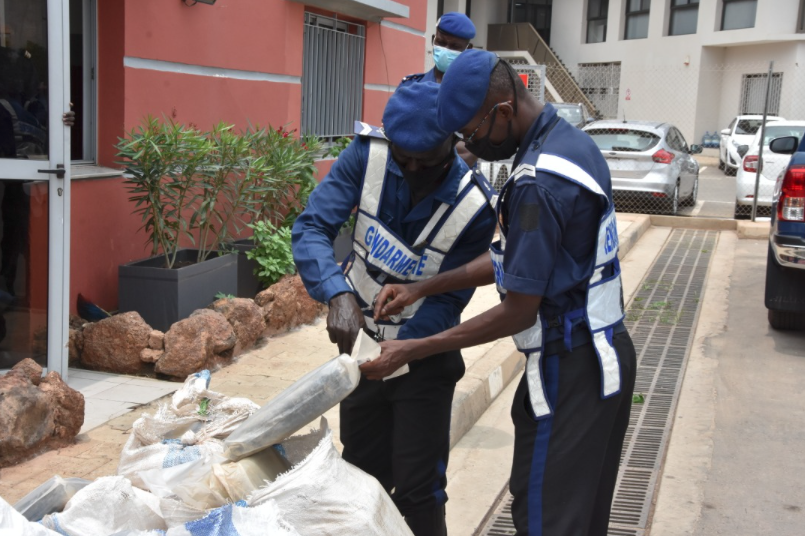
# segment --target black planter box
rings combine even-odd
[[[237,251],[237,290],[236,297],[254,299],[257,294],[264,289],[263,285],[255,274],[255,270],[259,268],[259,263],[255,260],[251,260],[247,258],[246,253],[254,248],[254,243],[252,238],[247,238],[236,241],[232,243],[233,248]]]
[[[206,261],[174,269],[164,268],[164,256],[153,257],[119,266],[119,308],[120,312],[137,311],[152,328],[166,332],[174,322],[189,317],[194,310],[204,308],[214,302],[216,293],[235,294],[237,290],[237,256],[233,254],[226,254],[216,257],[214,251]],[[186,262],[195,262],[198,250],[184,249],[178,252],[176,262],[180,264]]]

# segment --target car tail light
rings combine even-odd
[[[758,155],[749,155],[744,158],[743,163],[743,170],[749,172],[757,172],[758,166]]]
[[[778,201],[778,219],[788,221],[805,221],[805,165],[796,165],[790,167],[786,172],[781,186],[780,195]]]
[[[658,150],[652,157],[653,161],[656,163],[666,164],[670,164],[674,158],[673,154],[663,149]]]

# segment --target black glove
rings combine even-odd
[[[358,334],[365,325],[365,319],[354,295],[350,291],[333,297],[329,303],[329,311],[327,319],[327,329],[331,342],[337,344],[340,353],[350,354]]]

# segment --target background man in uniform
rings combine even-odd
[[[526,371],[515,395],[511,414],[515,425],[514,461],[509,485],[514,498],[512,513],[518,535],[561,536],[606,535],[622,445],[628,422],[636,368],[634,347],[624,326],[616,227],[609,172],[600,152],[587,135],[560,119],[550,104],[542,105],[530,95],[510,66],[490,52],[471,50],[457,58],[442,82],[438,104],[440,126],[463,133],[467,149],[485,160],[502,160],[516,154],[514,173],[501,191],[497,209],[502,240],[493,244],[491,250],[468,265],[416,284],[386,286],[378,297],[376,316],[393,313],[405,304],[432,293],[496,282],[503,298],[501,304],[455,328],[421,340],[384,342],[382,357],[364,366],[363,371],[369,379],[417,360],[427,352],[443,352],[489,342],[510,334],[527,357]]]
[[[384,132],[375,128],[371,136],[358,136],[341,154],[328,175],[314,191],[293,229],[293,253],[300,274],[311,297],[331,306],[326,323],[331,341],[338,344],[339,352],[349,353],[361,328],[388,338],[404,339],[426,337],[456,325],[474,290],[466,289],[431,296],[420,303],[418,309],[405,315],[403,324],[374,324],[372,302],[384,281],[407,281],[464,265],[488,248],[496,221],[479,181],[454,151],[455,136],[439,128],[436,119],[437,84],[419,83],[400,87],[389,101],[383,116]],[[416,536],[445,535],[446,469],[448,460],[450,416],[454,389],[466,370],[459,350],[430,354],[411,366],[407,374],[380,382],[362,378],[358,388],[339,406],[343,458],[376,477],[389,493]],[[354,250],[344,274],[334,258],[332,244],[338,231],[357,205]],[[460,232],[441,234],[441,229]]]

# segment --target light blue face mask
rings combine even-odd
[[[439,46],[434,46],[433,51],[433,55],[435,63],[437,69],[443,73],[446,72],[452,62],[456,59],[460,52],[452,50]]]

